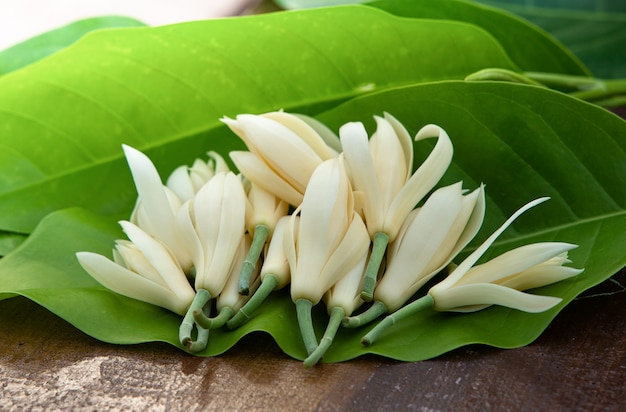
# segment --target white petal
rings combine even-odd
[[[370,236],[374,236],[375,234],[384,230],[382,197],[369,147],[367,133],[362,123],[353,122],[343,125],[340,129],[340,136],[343,149],[343,155],[353,183],[354,189],[362,193],[363,201],[362,203],[365,220]]]
[[[289,263],[284,246],[285,238],[287,231],[292,229],[290,226],[291,216],[283,216],[278,221],[263,260],[263,264],[260,275],[262,280],[268,274],[273,275],[278,281],[276,288],[279,289],[287,285],[290,279]]]
[[[519,273],[519,274],[500,283],[503,286],[519,290],[525,290],[532,289],[558,282],[565,279],[575,276],[583,272],[583,270],[569,267],[559,266],[552,266],[538,265]]]
[[[195,195],[195,190],[190,178],[187,166],[180,166],[171,173],[166,182],[166,186],[170,188],[182,202],[189,200]]]
[[[460,264],[456,268],[448,277],[438,284],[432,288],[447,288],[452,286],[462,278],[493,243],[502,232],[518,217],[526,211],[535,206],[548,200],[548,196],[531,201],[519,209],[506,221],[470,255]]]
[[[176,293],[158,284],[136,274],[116,264],[105,257],[91,252],[78,252],[76,255],[82,267],[95,279],[101,284],[107,288],[122,295],[166,308],[180,315],[184,314],[191,303],[195,294],[189,284],[186,288],[176,290]]]
[[[466,273],[456,284],[458,285],[472,283],[499,283],[500,280],[510,277],[548,260],[555,256],[572,249],[576,247],[576,245],[558,242],[541,242],[522,246],[504,253],[483,264],[475,266]]]
[[[311,117],[305,115],[299,114],[292,114],[296,117],[303,121],[317,133],[321,137],[324,142],[331,150],[332,157],[336,157],[338,153],[342,151],[341,144],[338,136],[330,129],[325,125],[317,120]]]
[[[135,245],[132,242],[123,240],[117,240],[114,252],[114,261],[129,270],[165,287],[168,287],[158,272]]]
[[[132,223],[127,221],[120,221],[123,230],[134,244],[161,276],[164,281],[172,291],[184,290],[190,287],[185,275],[180,265],[169,249],[161,243]]]
[[[304,141],[296,134],[281,124],[268,118],[250,115],[240,115],[236,118],[248,137],[255,145],[248,149],[270,167],[277,174],[297,190],[304,192],[310,177],[317,166],[324,160]]]
[[[292,205],[298,207],[302,202],[304,190],[301,192],[297,190],[281,177],[272,170],[266,164],[253,154],[249,152],[237,151],[232,151],[229,155],[239,170],[250,180],[256,184]]]
[[[326,293],[326,302],[329,313],[335,307],[341,307],[346,315],[349,316],[364,302],[360,297],[363,281],[365,266],[368,257],[367,248],[365,248],[365,252],[355,265]]]
[[[410,177],[413,171],[412,169],[413,165],[413,144],[410,136],[408,132],[404,126],[393,116],[385,111],[384,115],[384,119],[388,121],[393,128],[403,148],[404,162],[407,166],[407,172],[406,176],[404,180],[406,182]]]
[[[387,208],[404,185],[410,172],[409,165],[402,161],[405,157],[402,143],[397,136],[393,127],[388,121],[379,117],[375,116],[377,127],[376,131],[369,140],[370,151],[379,188],[381,192],[383,209]]]
[[[499,305],[527,312],[535,313],[545,311],[560,303],[562,299],[554,297],[535,295],[525,293],[505,287],[488,283],[480,283],[460,286],[438,291],[430,290],[429,293],[433,298],[435,303],[435,309],[442,311],[473,311],[484,308],[470,308],[476,305]]]
[[[422,128],[416,136],[415,141],[430,137],[438,136],[437,142],[434,148],[428,157],[409,179],[405,185],[398,194],[386,212],[385,219],[385,232],[390,236],[390,240],[394,239],[403,221],[408,214],[425,195],[437,184],[446,171],[451,161],[453,153],[452,144],[446,132],[438,126],[434,125],[427,125]]]
[[[264,117],[275,121],[286,127],[294,133],[301,139],[319,156],[321,160],[327,160],[338,156],[338,154],[327,141],[331,142],[335,141],[335,145],[340,146],[336,136],[325,125],[309,117],[301,115],[295,115],[284,112],[272,112],[261,115]],[[327,138],[327,140],[317,132],[321,130]]]

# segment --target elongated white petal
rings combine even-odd
[[[544,242],[525,245],[504,253],[494,258],[483,264],[475,266],[456,282],[457,285],[472,283],[499,283],[500,279],[505,279],[520,272],[524,271],[566,251],[576,248],[577,246],[572,244],[557,242]]]
[[[297,190],[281,177],[268,167],[269,166],[253,154],[249,152],[233,151],[229,155],[239,170],[249,179],[256,184],[292,205],[299,206],[302,202],[304,190],[301,192]]]
[[[407,166],[406,175],[404,179],[405,183],[409,179],[413,171],[413,144],[410,136],[408,132],[404,126],[393,116],[385,111],[384,118],[393,128],[397,137],[401,144],[404,157],[404,162]]]
[[[250,115],[238,115],[237,120],[238,124],[247,136],[249,141],[253,142],[253,146],[247,148],[293,187],[300,192],[304,192],[310,177],[317,166],[324,160],[304,141],[296,134],[281,124],[266,117]]]
[[[368,254],[366,248],[364,254],[350,270],[336,283],[332,287],[327,293],[325,298],[329,315],[333,307],[342,307],[346,316],[350,316],[364,301],[360,297],[364,275],[365,266]]]
[[[176,220],[176,224],[177,238],[179,239],[180,245],[188,251],[196,271],[205,267],[205,259],[203,246],[199,238],[195,227],[194,220],[193,201],[191,200],[183,204],[177,213]]]
[[[337,137],[326,126],[312,118],[306,116],[280,112],[272,112],[261,115],[266,118],[271,119],[286,127],[297,135],[301,139],[319,156],[321,160],[327,160],[338,156],[337,150],[332,149],[333,146],[340,146]],[[317,132],[321,131],[323,135]]]
[[[278,220],[272,237],[266,252],[260,274],[261,280],[268,274],[272,275],[279,281],[275,289],[280,289],[288,284],[290,280],[289,262],[287,256],[284,246],[286,231],[292,229],[289,224],[292,216],[283,216]]]
[[[506,221],[472,253],[460,264],[456,268],[448,277],[438,284],[432,288],[443,289],[448,288],[457,283],[486,251],[503,231],[518,217],[526,211],[535,206],[548,200],[548,196],[531,201],[519,209]]]
[[[287,214],[288,210],[288,203],[279,199],[272,193],[253,183],[250,188],[247,197],[250,202],[251,208],[251,212],[246,219],[249,233],[254,233],[254,226],[261,224],[267,226],[271,234],[275,227],[279,218]]]
[[[535,313],[545,311],[560,303],[562,299],[554,297],[534,295],[522,292],[503,286],[487,283],[474,284],[464,285],[448,289],[436,290],[430,289],[429,294],[433,297],[435,304],[435,309],[443,311],[460,311],[462,312],[480,310],[486,305],[500,305],[527,312]],[[472,307],[477,305],[483,307]]]
[[[370,242],[369,236],[365,225],[360,216],[353,212],[353,217],[349,227],[337,248],[333,251],[319,276],[319,288],[321,291],[319,298],[328,290],[350,272],[358,263],[368,253]]]
[[[171,173],[166,182],[166,186],[172,190],[181,201],[186,201],[194,197],[196,191],[189,175],[188,168],[184,165],[178,167]]]
[[[291,114],[303,121],[317,133],[328,147],[331,151],[332,157],[336,157],[342,150],[340,141],[338,136],[329,128],[327,126],[316,119],[305,115],[299,114]],[[322,156],[325,160],[331,158],[328,156]]]
[[[439,181],[447,169],[451,161],[453,153],[452,144],[446,132],[438,126],[434,125],[427,125],[422,128],[416,136],[415,141],[430,137],[437,136],[438,140],[433,150],[428,157],[409,179],[397,195],[392,203],[386,211],[385,220],[385,233],[390,236],[390,240],[393,241],[404,219],[415,206]]]
[[[173,291],[139,275],[123,267],[118,265],[107,258],[99,254],[88,252],[78,252],[76,255],[82,267],[95,279],[102,285],[111,290],[122,295],[166,308],[179,315],[183,315],[192,301],[195,294],[189,285],[185,288]]]
[[[532,289],[558,282],[565,279],[575,276],[583,272],[583,270],[557,265],[537,265],[521,272],[518,274],[499,283],[500,285],[519,290],[525,290]]]
[[[368,141],[367,133],[362,123],[353,122],[343,125],[340,129],[340,136],[343,149],[343,155],[355,190],[361,192],[363,200],[362,204],[365,222],[371,237],[384,229],[384,214],[381,190],[379,186],[373,161],[370,152]]]
[[[114,252],[114,261],[128,269],[162,286],[166,287],[168,286],[164,281],[161,276],[151,263],[146,258],[141,252],[132,242],[124,240],[117,240]],[[119,260],[121,257],[121,263]]]
[[[377,127],[376,131],[369,140],[370,151],[373,162],[376,177],[382,198],[383,210],[390,206],[396,196],[407,181],[407,175],[409,175],[411,166],[403,162],[406,158],[404,152],[404,148],[395,131],[392,125],[385,119],[375,116]]]
[[[304,197],[300,213],[300,219],[298,237],[298,261],[297,275],[292,273],[293,278],[299,277],[295,282],[299,284],[302,278],[315,279],[319,276],[329,257],[337,247],[344,235],[348,225],[348,215],[352,210],[348,210],[346,197],[352,193],[347,193],[347,187],[341,178],[347,180],[337,160],[330,160],[325,162],[317,168],[312,177]],[[314,283],[314,280],[308,280]]]
[[[168,248],[135,225],[127,221],[121,221],[120,225],[129,238],[137,248],[146,258],[155,269],[160,273],[163,280],[168,286],[168,288],[174,291],[183,290],[189,287],[188,282],[179,263]]]

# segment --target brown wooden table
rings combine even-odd
[[[537,341],[523,349],[503,350],[480,346],[470,346],[429,361],[404,363],[371,356],[339,364],[320,365],[310,370],[283,354],[268,336],[261,334],[249,336],[223,355],[213,358],[193,357],[164,344],[117,346],[96,341],[35,304],[21,297],[0,301],[0,410],[173,410],[212,410],[307,411],[311,410],[450,411],[474,410],[487,411],[626,411],[626,269],[609,280],[588,291],[565,308]]]

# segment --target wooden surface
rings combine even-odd
[[[402,363],[371,356],[340,364],[320,365],[310,370],[283,354],[268,336],[261,334],[250,336],[222,356],[212,358],[192,357],[164,344],[125,346],[109,345],[90,338],[44,309],[21,297],[0,301],[0,410],[181,410],[267,410],[330,411],[341,410],[420,411],[505,410],[552,411],[626,411],[626,269],[617,276],[582,295],[567,307],[537,341],[524,348],[503,350],[480,346],[466,347],[433,360],[415,363]]]

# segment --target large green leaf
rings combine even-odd
[[[0,52],[0,75],[2,75],[26,66],[58,51],[70,45],[87,33],[96,30],[100,29],[124,27],[133,27],[144,26],[144,24],[132,18],[113,16],[100,17],[84,19],[50,31],[27,40]]]
[[[461,21],[476,25],[487,31],[497,39],[507,51],[513,61],[524,71],[531,71],[561,73],[576,75],[589,75],[588,71],[576,57],[547,33],[526,21],[504,11],[465,0],[381,0],[366,4],[400,16]]]
[[[591,69],[595,76],[606,78],[622,78],[626,72],[626,54],[623,49],[626,42],[626,2],[620,0],[614,1],[576,1],[572,0],[560,2],[528,2],[523,0],[495,1],[481,1],[481,2],[510,11],[538,25],[553,35],[563,43]]]
[[[462,179],[469,189],[486,182],[488,199],[486,222],[480,236],[484,238],[520,205],[536,197],[548,195],[553,199],[522,216],[496,245],[491,255],[523,243],[556,240],[580,244],[571,254],[572,266],[586,268],[582,274],[570,280],[539,289],[534,292],[563,298],[562,304],[546,313],[530,314],[498,307],[467,315],[446,314],[426,311],[400,323],[388,331],[370,348],[363,348],[358,340],[369,329],[341,330],[324,361],[342,361],[367,353],[374,353],[401,360],[419,360],[429,358],[469,343],[483,343],[500,347],[514,347],[528,344],[540,334],[563,306],[584,290],[608,278],[626,264],[626,189],[622,181],[626,172],[626,122],[604,110],[553,91],[522,85],[491,83],[441,82],[391,90],[354,99],[318,116],[334,128],[347,121],[362,120],[372,129],[371,116],[387,111],[399,118],[413,133],[425,123],[438,123],[449,132],[455,147],[454,161],[442,184]],[[179,347],[176,334],[179,318],[162,309],[121,297],[98,286],[77,264],[73,253],[81,249],[108,254],[115,238],[122,236],[114,220],[77,209],[56,212],[46,218],[31,237],[12,254],[0,261],[0,294],[21,294],[41,304],[92,336],[108,342],[129,343],[164,341]],[[200,355],[216,355],[226,350],[245,334],[254,331],[268,331],[288,355],[301,359],[304,354],[291,301],[284,292],[273,296],[249,323],[234,332],[216,331],[211,336],[208,349]],[[314,314],[319,334],[326,320],[325,311],[320,307]],[[416,157],[423,158],[432,142],[422,142],[415,146]]]
[[[161,27],[99,31],[86,36],[70,47],[44,60],[0,78],[0,230],[28,233],[50,211],[70,206],[82,206],[100,213],[121,217],[130,210],[134,196],[119,148],[125,143],[146,151],[164,174],[213,147],[223,151],[242,146],[236,138],[215,140],[226,128],[219,129],[221,115],[295,108],[305,113],[315,113],[354,96],[386,88],[441,79],[458,79],[485,67],[515,68],[498,42],[481,28],[460,22],[400,18],[369,7],[345,7],[279,13],[243,18],[225,19]]]

